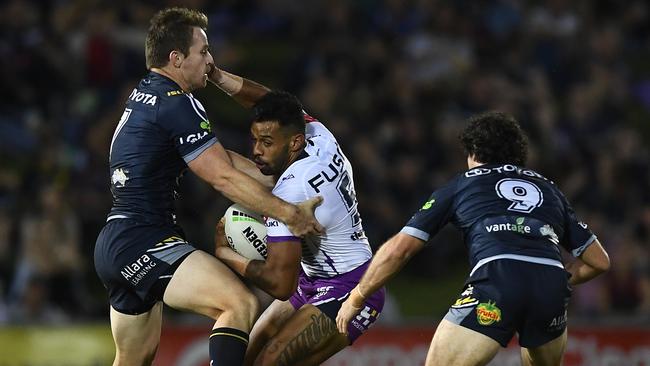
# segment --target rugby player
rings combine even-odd
[[[524,167],[527,156],[527,138],[514,117],[497,112],[489,112],[470,118],[460,137],[467,156],[468,169],[434,192],[400,232],[387,241],[378,251],[362,279],[342,306],[337,317],[338,331],[346,332],[351,321],[363,306],[366,297],[385,283],[449,221],[461,230],[469,253],[471,271],[460,295],[438,326],[427,355],[426,365],[462,366],[486,364],[518,333],[523,365],[560,365],[567,341],[567,307],[573,286],[585,282],[609,269],[609,258],[597,238],[584,223],[579,221],[569,203],[555,184],[540,174]],[[561,247],[577,258],[565,267],[562,262]]]
[[[170,8],[159,12],[152,18],[145,44],[147,67],[150,71],[128,97],[124,111],[112,138],[109,157],[113,206],[96,243],[94,258],[97,272],[109,294],[111,327],[116,347],[115,365],[149,365],[153,361],[160,339],[162,315],[162,301],[172,307],[205,315],[215,320],[209,343],[211,365],[241,365],[248,342],[248,334],[259,311],[257,300],[231,270],[213,256],[198,250],[185,240],[174,213],[174,202],[178,180],[187,167],[230,199],[265,215],[272,215],[285,223],[296,236],[319,232],[322,228],[315,220],[312,211],[318,199],[296,206],[273,196],[266,187],[233,166],[248,167],[247,173],[260,175],[254,166],[237,154],[228,154],[217,140],[202,104],[192,96],[191,91],[207,86],[207,74],[213,62],[206,35],[207,17],[200,12],[179,8]]]
[[[305,113],[298,99],[289,93],[269,90],[265,87],[251,81],[215,68],[210,79],[244,106],[253,106],[254,117],[251,126],[253,145],[253,160],[263,174],[275,178],[274,194],[290,202],[298,202],[321,194],[325,200],[315,211],[316,218],[325,227],[325,234],[300,238],[292,234],[285,224],[272,217],[266,218],[267,234],[267,257],[265,261],[247,259],[233,251],[226,243],[222,221],[217,227],[216,255],[239,274],[249,279],[260,288],[276,298],[254,325],[245,364],[270,365],[317,365],[353,342],[374,323],[383,308],[385,294],[383,288],[378,288],[363,301],[361,314],[351,321],[346,335],[338,333],[334,320],[342,301],[361,278],[373,254],[363,229],[354,187],[352,167],[332,133],[319,121]]]

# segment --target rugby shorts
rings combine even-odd
[[[347,299],[351,290],[356,286],[369,265],[369,261],[351,271],[329,278],[310,277],[301,270],[299,277],[298,286],[296,291],[289,300],[296,310],[307,304],[313,305],[335,322],[339,310],[343,301]],[[353,318],[348,326],[348,339],[351,344],[375,322],[383,309],[385,298],[385,291],[383,287],[366,299],[363,308],[357,316]]]
[[[97,239],[94,254],[95,268],[100,279],[108,291],[109,301],[112,307],[120,313],[135,315],[147,312],[154,306],[156,302],[161,301],[165,290],[173,274],[182,261],[192,252],[196,249],[185,240],[179,227],[170,225],[144,223],[134,219],[127,218],[110,220],[102,229]]]
[[[524,347],[531,348],[540,346],[560,336],[566,328],[567,309],[572,290],[568,282],[570,275],[566,270],[558,267],[509,259],[501,259],[487,263],[481,267],[467,280],[462,292],[445,316],[446,320],[483,334],[497,341],[502,347],[506,347],[514,335],[518,332],[519,344]]]

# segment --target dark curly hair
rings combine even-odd
[[[508,114],[494,111],[490,111],[473,116],[468,119],[466,128],[462,132],[459,137],[466,154],[473,157],[475,161],[486,164],[501,163],[509,163],[521,166],[525,165],[528,153],[528,138],[514,117]]]
[[[151,20],[145,42],[145,53],[147,69],[166,66],[169,61],[168,58],[169,53],[174,50],[179,51],[185,55],[189,55],[189,49],[192,43],[193,27],[198,27],[206,31],[208,26],[208,18],[204,13],[186,8],[172,7],[160,11],[155,14]]]
[[[296,96],[287,92],[275,90],[268,93],[255,103],[253,110],[253,122],[277,121],[282,128],[285,128],[292,133],[304,133],[306,124],[304,118],[302,105]]]

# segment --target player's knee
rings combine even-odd
[[[155,346],[145,347],[140,347],[136,349],[124,350],[117,350],[115,360],[112,366],[148,366],[152,365],[158,348],[158,344],[156,342]]]
[[[260,306],[256,297],[252,293],[248,292],[238,293],[231,296],[221,310],[225,313],[233,314],[230,316],[235,316],[250,323],[252,328],[252,324],[259,314]]]

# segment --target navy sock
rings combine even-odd
[[[245,354],[249,339],[249,335],[243,331],[232,328],[222,327],[212,330],[209,342],[210,366],[239,366],[243,364]]]

